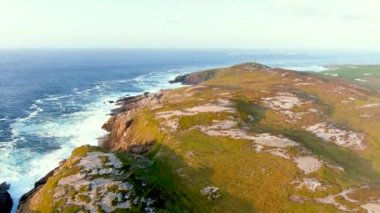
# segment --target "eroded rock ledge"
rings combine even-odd
[[[110,133],[100,140],[100,146],[106,149],[115,150],[127,150],[130,152],[137,154],[142,154],[148,151],[151,146],[158,140],[160,139],[160,136],[156,134],[148,134],[145,128],[137,128],[142,125],[147,126],[151,125],[150,123],[149,113],[138,112],[145,109],[149,110],[152,108],[161,107],[171,92],[168,90],[163,90],[159,92],[151,94],[147,93],[133,97],[129,97],[119,100],[120,107],[114,111],[114,115],[101,127]]]

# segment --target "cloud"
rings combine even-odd
[[[376,0],[248,0],[193,0],[189,1],[167,0],[160,2],[153,0],[128,1],[120,0],[107,1],[101,0],[80,0],[53,1],[47,0],[25,1],[18,0],[8,1],[0,1],[0,47],[49,47],[53,46],[78,47],[133,47],[220,48],[314,48],[379,49],[380,21],[380,1]]]
[[[330,20],[332,19],[344,21],[376,21],[380,20],[380,13],[377,11],[380,7],[380,1],[370,0],[364,0],[360,1],[356,0],[320,0],[316,1],[304,0],[271,0],[267,1],[262,1],[263,4],[267,4],[267,8],[272,12],[279,14],[283,14],[295,18],[316,18]]]

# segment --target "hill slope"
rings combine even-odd
[[[24,199],[18,211],[22,212],[35,211],[46,212],[50,211],[75,212],[82,210],[92,212],[164,211],[171,212],[193,211],[198,212],[280,212],[322,212],[379,210],[380,189],[377,185],[380,179],[380,118],[380,97],[370,91],[355,85],[310,74],[272,68],[256,64],[240,64],[232,67],[212,70],[206,81],[193,86],[125,99],[115,115],[103,126],[109,133],[100,146],[104,148],[82,147],[74,151],[72,156],[49,177],[45,185]],[[176,80],[189,79],[198,84],[199,77],[182,77]]]

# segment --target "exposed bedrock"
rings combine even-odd
[[[214,70],[207,70],[205,71],[197,72],[183,75],[179,76],[178,76],[173,80],[169,82],[171,83],[181,83],[187,85],[195,85],[207,80],[214,78],[216,71]]]
[[[141,135],[146,135],[145,132],[136,131],[136,125],[148,125],[148,122],[141,118],[143,116],[137,116],[135,111],[142,109],[160,107],[170,93],[172,91],[164,90],[157,93],[146,93],[142,95],[127,98],[119,100],[121,107],[116,110],[111,118],[104,124],[102,128],[109,132],[100,142],[100,146],[105,149],[126,151],[127,150],[133,153],[140,154],[145,153],[151,146],[155,142],[156,138],[147,136],[146,138]]]
[[[29,209],[30,200],[46,183],[49,178],[50,177],[54,175],[57,170],[59,170],[59,168],[65,161],[61,161],[59,164],[59,167],[55,168],[34,184],[34,188],[30,190],[30,191],[26,193],[20,198],[19,203],[17,208],[17,212],[20,213],[27,213],[31,212],[30,207]]]

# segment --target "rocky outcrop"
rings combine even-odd
[[[13,202],[11,197],[8,191],[10,186],[10,185],[5,182],[4,181],[1,185],[0,183],[0,208],[1,212],[2,212],[6,213],[11,212],[12,206],[13,206]]]
[[[35,183],[33,189],[26,193],[20,198],[19,203],[17,208],[17,212],[20,213],[28,213],[32,211],[29,208],[30,200],[46,183],[48,179],[56,173],[59,169],[59,166],[51,171],[42,178]],[[61,166],[63,165],[65,161],[62,161],[58,164]]]
[[[181,83],[187,85],[195,85],[207,80],[214,78],[216,73],[216,70],[207,70],[205,71],[192,73],[179,76],[178,76],[173,80],[169,82],[171,83]]]
[[[136,112],[145,108],[155,108],[160,107],[170,94],[170,90],[164,90],[154,94],[147,93],[137,96],[124,98],[118,101],[121,106],[117,109],[113,111],[113,116],[101,127],[110,133],[100,141],[100,146],[106,149],[127,151],[127,150],[133,153],[140,154],[145,153],[149,148],[158,139],[153,135],[151,136],[145,132],[146,128],[139,128],[140,126],[149,126],[149,119],[141,115],[137,116]]]
[[[71,156],[60,166],[38,182],[33,190],[24,195],[17,212],[23,213],[36,212],[50,213],[59,212],[155,212],[155,209],[162,209],[166,199],[162,197],[161,187],[154,183],[150,183],[146,176],[150,173],[153,162],[147,158],[139,155],[132,155],[128,153],[115,153],[109,152],[98,147],[83,146],[74,150]]]
[[[111,115],[115,115],[121,113],[135,110],[151,106],[158,106],[162,104],[167,96],[170,92],[169,90],[161,90],[160,92],[154,93],[145,93],[142,95],[140,95],[128,97],[123,98],[117,101],[117,105],[119,105],[119,107],[113,110],[112,109]]]

